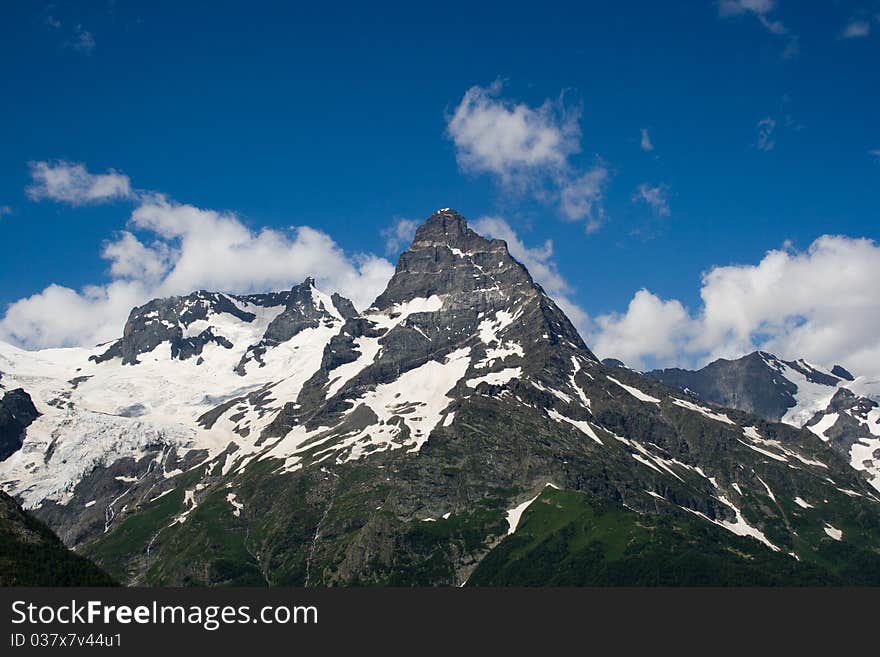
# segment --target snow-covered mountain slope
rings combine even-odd
[[[22,448],[0,464],[0,484],[48,522],[69,545],[79,546],[122,581],[160,584],[205,583],[292,584],[401,583],[462,584],[481,558],[515,531],[508,519],[547,485],[590,492],[590,497],[640,513],[658,514],[753,542],[753,547],[826,569],[831,549],[871,563],[880,544],[880,528],[863,520],[880,514],[878,499],[862,475],[814,434],[697,400],[632,371],[599,363],[565,315],[500,241],[481,238],[452,210],[440,210],[420,227],[384,293],[362,314],[340,297],[317,292],[311,279],[285,293],[244,297],[205,292],[151,302],[133,311],[119,341],[98,348],[26,352],[6,346],[0,347],[0,383],[28,390],[41,414],[28,429]],[[834,572],[845,582],[860,581],[861,575]]]
[[[309,460],[322,461],[332,457],[342,462],[392,448],[418,452],[436,427],[453,423],[456,405],[477,391],[525,381],[569,399],[583,395],[574,381],[577,372],[594,358],[563,314],[532,280],[525,268],[510,256],[503,241],[488,241],[470,231],[461,217],[448,211],[420,228],[411,247],[403,254],[388,288],[364,314],[349,319],[330,344],[319,370],[306,384],[299,398],[269,427],[268,436],[282,437],[260,458],[285,458],[287,468],[297,468]],[[560,387],[539,372],[529,373],[529,357],[550,344],[561,344],[573,351],[563,366],[572,372]]]
[[[767,352],[755,352],[736,360],[718,360],[697,371],[671,369],[649,372],[649,376],[710,402],[755,413],[768,420],[777,420],[796,427],[806,427],[835,449],[847,456],[853,467],[864,472],[875,487],[880,489],[880,378],[864,376],[855,377],[839,364],[829,369],[803,361],[785,361]]]
[[[30,394],[40,414],[28,429],[22,448],[0,464],[0,481],[30,509],[48,501],[66,505],[83,478],[115,464],[116,479],[124,483],[150,473],[168,477],[181,472],[181,463],[195,463],[230,449],[252,449],[261,419],[215,422],[208,430],[197,421],[208,411],[257,391],[269,413],[276,395],[285,401],[294,396],[319,364],[324,347],[341,326],[350,304],[340,303],[342,310],[309,279],[289,292],[241,297],[202,292],[183,297],[155,300],[132,311],[120,341],[92,349],[54,349],[31,352],[0,343],[0,370],[5,388],[21,387]],[[287,323],[287,341],[271,339]],[[244,426],[256,429],[251,439],[245,435]]]

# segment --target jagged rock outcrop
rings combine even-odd
[[[21,448],[26,429],[39,415],[29,395],[21,388],[6,391],[0,390],[0,461],[4,460]]]

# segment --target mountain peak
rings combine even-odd
[[[454,210],[442,209],[434,213],[417,229],[413,242],[400,256],[395,273],[384,293],[377,298],[374,306],[381,309],[419,297],[427,298],[434,294],[469,293],[480,290],[497,295],[504,295],[504,289],[518,284],[532,286],[532,280],[524,267],[510,256],[505,241],[484,238],[468,227],[466,219]]]
[[[490,242],[469,228],[465,217],[454,210],[445,208],[435,212],[417,229],[411,249],[418,245],[435,246],[445,245],[450,246],[460,246],[464,244],[473,244],[475,239],[485,243]]]

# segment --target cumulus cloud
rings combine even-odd
[[[625,313],[613,313],[596,317],[592,345],[595,353],[601,357],[614,357],[633,367],[641,368],[647,359],[661,363],[676,363],[687,346],[693,327],[693,322],[682,304],[676,300],[664,301],[644,288],[634,295]]]
[[[702,277],[701,308],[691,313],[677,300],[663,300],[645,289],[636,293],[626,313],[598,316],[592,341],[598,355],[616,357],[634,366],[698,366],[718,357],[737,357],[759,348],[790,359],[803,357],[828,366],[839,362],[856,371],[873,375],[880,371],[880,302],[872,283],[880,278],[880,246],[872,240],[826,235],[815,240],[803,253],[790,248],[770,251],[758,264],[715,267]]]
[[[867,21],[863,20],[852,20],[842,29],[841,36],[846,39],[861,38],[869,36],[871,28],[871,24]]]
[[[575,221],[584,220],[588,231],[597,229],[602,219],[601,202],[604,188],[609,178],[609,170],[601,162],[586,171],[571,164],[570,156],[581,152],[580,109],[565,106],[562,99],[548,100],[536,107],[500,97],[503,85],[497,81],[488,87],[474,86],[467,90],[459,104],[447,119],[447,135],[455,144],[457,161],[464,172],[492,174],[505,189],[531,193],[537,199],[557,204],[564,219]]]
[[[505,220],[499,217],[485,216],[472,223],[474,230],[488,237],[505,241],[512,256],[527,268],[535,281],[550,295],[584,336],[589,323],[589,318],[585,310],[572,300],[573,288],[561,274],[554,259],[553,242],[548,239],[542,245],[535,247],[528,247]]]
[[[420,222],[416,220],[402,218],[397,220],[390,226],[382,230],[381,235],[386,239],[386,254],[390,255],[398,253],[412,242]]]
[[[757,136],[756,139],[756,146],[759,150],[767,152],[775,149],[775,137],[776,121],[772,118],[768,116],[760,119],[756,125]]]
[[[27,195],[33,200],[37,201],[45,199],[77,205],[104,202],[132,197],[133,193],[129,177],[110,169],[106,174],[90,174],[83,164],[59,160],[52,162],[39,161],[29,163],[30,173],[33,182],[26,190]]]
[[[368,306],[385,287],[394,270],[388,260],[367,254],[346,254],[327,234],[304,225],[284,230],[249,228],[237,215],[175,202],[160,194],[142,194],[128,221],[128,228],[106,244],[101,255],[109,263],[107,283],[86,286],[77,291],[54,283],[41,292],[10,304],[0,322],[0,339],[29,348],[93,345],[119,337],[130,309],[156,297],[184,294],[199,289],[244,293],[286,289],[312,275],[324,290],[341,292],[361,308]]]
[[[61,285],[51,284],[39,293],[19,300],[9,305],[0,323],[0,339],[28,349],[70,346],[92,346],[121,336],[124,323],[129,311],[149,298],[149,291],[135,281],[114,281],[106,285],[89,285],[78,291]]]
[[[662,217],[667,217],[671,215],[671,211],[669,205],[669,191],[667,186],[663,184],[657,185],[651,185],[647,183],[642,183],[637,188],[633,196],[633,201],[647,204],[651,209],[655,216]]]
[[[347,256],[327,234],[306,226],[297,227],[288,232],[265,228],[255,231],[245,226],[236,215],[172,202],[159,194],[144,201],[131,215],[131,225],[153,233],[161,239],[158,245],[149,247],[159,262],[166,256],[173,264],[163,276],[159,291],[164,294],[181,294],[195,289],[228,290],[242,293],[281,289],[312,275],[329,291],[337,291],[350,298],[359,307],[366,307],[382,290],[393,272],[393,267],[387,260],[369,255]]]
[[[464,170],[495,173],[506,183],[525,175],[537,168],[564,168],[569,155],[580,151],[579,111],[566,111],[561,102],[546,101],[537,108],[499,98],[502,87],[500,80],[485,88],[477,86],[469,88],[448,121],[448,134],[456,145],[458,161]]]
[[[654,146],[650,136],[649,130],[646,128],[641,128],[640,147],[644,152],[650,152],[654,150]]]

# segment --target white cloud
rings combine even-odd
[[[8,205],[0,205],[0,217],[8,215],[11,215],[13,212],[12,207]]]
[[[456,146],[456,156],[462,168],[469,171],[494,173],[507,183],[529,174],[536,168],[566,168],[568,155],[580,151],[579,112],[565,110],[561,103],[546,101],[541,106],[534,108],[498,97],[502,87],[500,80],[487,87],[473,86],[465,94],[448,121],[447,131]]]
[[[654,150],[654,146],[650,136],[649,130],[646,128],[641,128],[640,147],[644,152],[650,152]]]
[[[571,221],[585,220],[586,231],[590,233],[598,230],[604,218],[604,210],[603,205],[604,195],[610,175],[608,169],[603,165],[599,164],[582,174],[567,180],[561,184],[559,205],[564,219]]]
[[[669,205],[669,191],[667,186],[662,184],[654,186],[647,183],[642,183],[637,188],[633,198],[633,202],[642,202],[648,205],[656,216],[661,217],[667,217],[671,215],[671,211]]]
[[[546,240],[543,245],[536,247],[527,247],[514,230],[506,221],[498,217],[485,216],[472,223],[474,230],[488,237],[505,241],[512,256],[526,267],[534,279],[560,307],[583,335],[589,324],[589,318],[586,312],[572,300],[573,289],[566,279],[561,275],[553,258],[553,244],[551,240]]]
[[[869,151],[869,155],[871,155],[880,160],[880,149],[873,149]]]
[[[867,21],[863,20],[852,20],[842,29],[841,36],[846,39],[857,38],[861,38],[869,36],[871,28],[871,24]]]
[[[719,0],[718,5],[720,18],[727,18],[750,15],[756,18],[763,28],[774,35],[787,37],[787,42],[783,54],[783,58],[790,59],[797,55],[799,51],[799,40],[797,36],[792,34],[782,21],[770,16],[776,9],[776,0]]]
[[[76,290],[53,284],[39,293],[10,304],[0,322],[0,339],[29,348],[82,345],[89,346],[119,337],[130,309],[155,297],[183,294],[199,289],[244,293],[286,289],[312,275],[324,290],[341,292],[361,308],[367,307],[384,288],[394,271],[390,261],[367,254],[347,255],[327,234],[304,225],[283,231],[267,228],[251,230],[234,213],[224,213],[173,202],[158,194],[144,194],[129,218],[130,229],[105,245],[101,256],[109,262],[109,282]],[[146,244],[134,232],[150,237]]]
[[[619,357],[632,366],[698,366],[719,357],[737,357],[755,349],[763,349],[790,359],[803,357],[828,366],[839,363],[856,371],[875,376],[880,370],[880,300],[872,283],[880,279],[880,246],[871,240],[828,235],[818,238],[806,251],[772,250],[757,264],[716,267],[703,276],[701,293],[702,305],[697,313],[688,313],[678,300],[662,300],[646,290],[638,291],[625,314],[608,314],[596,318],[597,329],[592,338],[597,355]]]
[[[350,298],[359,308],[367,307],[382,290],[393,272],[393,266],[387,260],[369,255],[347,256],[327,234],[306,226],[296,227],[289,233],[266,228],[255,232],[248,228],[233,213],[223,213],[170,202],[162,196],[154,196],[137,207],[131,217],[131,223],[139,229],[155,232],[172,254],[173,267],[165,274],[159,289],[163,294],[180,294],[199,288],[236,291],[240,293],[284,289],[312,274],[328,291],[337,291]],[[156,258],[161,259],[165,255],[159,250]]]
[[[686,345],[692,329],[692,321],[682,304],[676,300],[664,301],[645,289],[636,292],[624,314],[614,313],[598,316],[591,346],[596,354],[603,358],[614,357],[633,367],[641,368],[648,356],[654,362],[677,362]]]
[[[170,268],[173,252],[170,246],[165,242],[157,241],[150,247],[145,246],[131,232],[122,231],[116,241],[106,242],[101,256],[111,262],[110,273],[113,278],[141,281],[151,287],[158,285]]]
[[[381,235],[386,239],[386,254],[390,255],[398,253],[412,242],[417,228],[420,222],[416,220],[402,218],[395,221],[391,226],[386,228],[381,231]]]
[[[539,106],[535,107],[500,97],[502,83],[497,81],[488,87],[476,86],[469,88],[447,122],[447,134],[456,147],[456,158],[463,172],[491,174],[506,189],[522,193],[527,192],[542,201],[557,204],[564,219],[575,221],[584,220],[588,231],[595,230],[601,224],[603,189],[611,174],[601,162],[586,171],[571,164],[570,157],[581,152],[580,109],[565,106],[561,98],[556,101],[547,100]]]
[[[129,311],[149,298],[149,290],[135,281],[114,281],[109,284],[87,286],[78,291],[52,283],[41,292],[19,300],[9,305],[0,323],[0,340],[13,343],[25,348],[41,348],[67,346],[91,346],[121,336],[124,323]]]
[[[719,0],[719,14],[724,17],[738,15],[749,12],[759,15],[764,15],[772,11],[775,7],[775,0]]]
[[[47,199],[77,205],[105,202],[118,199],[131,198],[133,194],[129,177],[111,169],[105,174],[90,174],[83,164],[60,161],[48,162],[40,161],[29,164],[32,183],[26,190],[27,196],[36,201]]]
[[[768,116],[760,119],[756,125],[757,135],[756,146],[759,150],[767,152],[773,150],[775,146],[775,139],[774,135],[776,126],[776,120]]]
[[[771,19],[767,16],[775,9],[775,0],[720,0],[719,5],[719,15],[724,18],[746,14],[750,14],[754,15],[765,29],[775,34],[783,34],[787,31],[784,25],[779,21]]]

